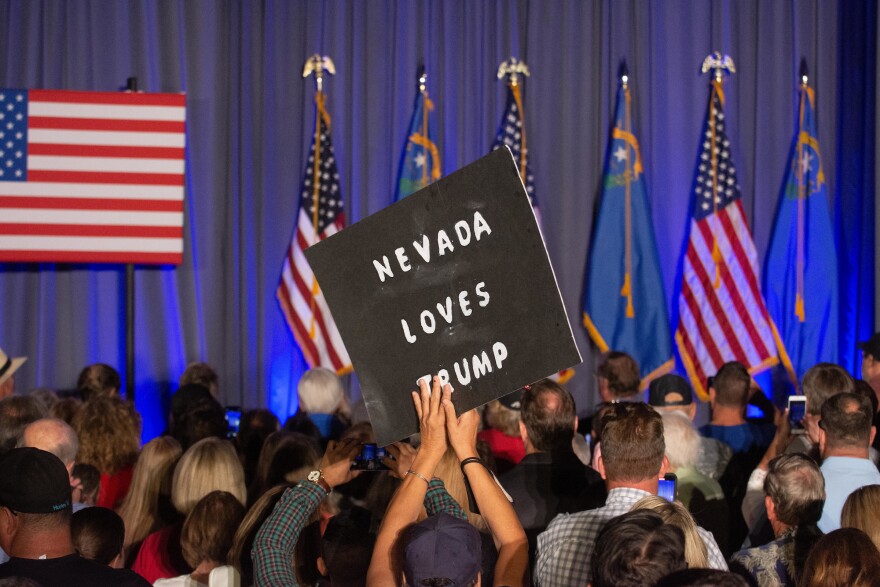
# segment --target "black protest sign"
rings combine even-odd
[[[509,150],[502,148],[306,250],[306,256],[319,283],[356,370],[378,444],[384,445],[418,432],[418,422],[410,394],[420,377],[438,373],[452,384],[457,410],[469,410],[535,381],[581,362],[549,259],[528,197]]]

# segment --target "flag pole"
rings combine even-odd
[[[713,72],[712,94],[710,98],[710,113],[711,145],[715,146],[716,136],[716,119],[715,98],[716,94],[723,107],[724,102],[723,85],[724,73],[731,74],[736,72],[734,63],[731,57],[715,51],[704,59],[701,69],[702,73]],[[720,288],[721,272],[721,265],[722,259],[717,237],[713,229],[712,259],[716,269],[714,285],[716,289]],[[718,186],[717,154],[713,146],[711,153],[712,181],[712,197],[713,213],[717,213],[718,196],[717,198]]]
[[[624,284],[621,289],[621,295],[627,298],[626,317],[631,319],[635,317],[632,293],[632,252],[631,183],[633,179],[632,167],[630,163],[630,143],[625,141],[626,146],[625,153],[625,168],[624,172],[625,184],[625,264]],[[631,105],[630,101],[628,69],[624,60],[620,68],[620,82],[624,92],[625,104],[624,132],[632,134],[631,121]]]
[[[133,403],[135,399],[135,369],[134,358],[135,336],[135,264],[128,263],[125,269],[125,314],[126,350],[126,365],[125,369],[126,377],[125,393],[127,400]],[[133,93],[138,92],[138,77],[128,77],[125,91]]]
[[[323,90],[323,77],[325,72],[335,76],[335,66],[329,56],[322,56],[317,53],[308,58],[304,66],[302,77],[306,78],[314,73],[316,81],[316,92],[315,96],[316,108],[316,113],[314,139],[314,157],[312,172],[313,204],[313,241],[317,242],[319,235],[319,198],[320,184],[319,180],[320,172],[321,136],[320,132],[322,120],[326,120],[329,127],[329,117],[326,112]],[[311,321],[309,329],[309,337],[314,340],[316,335],[315,318],[315,300],[320,291],[317,279],[313,276],[311,287],[310,305]]]
[[[806,61],[802,60],[800,70],[801,81],[797,147],[798,155],[796,164],[797,168],[798,187],[797,218],[796,296],[794,313],[801,323],[805,322],[804,292],[805,244],[805,203],[807,178],[805,169],[802,164],[803,158],[803,142],[805,102],[807,98],[808,76]]]
[[[520,174],[524,179],[526,176],[527,149],[526,128],[526,123],[522,103],[520,83],[520,77],[530,77],[530,72],[528,66],[523,62],[514,57],[508,59],[500,63],[497,73],[498,80],[508,77],[508,86],[511,91],[519,113],[521,124]]]

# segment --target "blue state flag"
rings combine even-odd
[[[764,287],[767,306],[785,350],[782,354],[783,363],[796,386],[807,370],[818,362],[839,362],[839,347],[838,262],[820,149],[816,132],[813,89],[805,84],[800,87],[798,122],[785,182],[782,190],[764,273]]]
[[[441,164],[439,152],[434,139],[437,135],[433,114],[434,106],[423,83],[416,97],[414,111],[411,120],[401,164],[395,202],[441,178]]]
[[[593,231],[586,276],[583,321],[592,339],[602,352],[613,350],[626,352],[636,359],[641,369],[643,388],[654,378],[672,370],[674,363],[667,308],[638,143],[631,125],[629,88],[623,84],[618,90],[614,128],[607,152],[599,211]]]

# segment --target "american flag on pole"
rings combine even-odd
[[[729,361],[739,361],[753,373],[775,365],[778,361],[774,329],[759,287],[757,253],[746,219],[731,153],[731,144],[725,132],[724,97],[721,81],[716,79],[713,83],[694,188],[694,206],[687,249],[684,260],[683,280],[679,302],[679,321],[675,337],[681,357],[693,385],[702,399],[707,399],[706,378],[715,374],[722,364]]]
[[[276,296],[296,341],[310,367],[324,367],[341,374],[352,371],[351,362],[324,297],[304,255],[305,249],[341,230],[346,225],[336,163],[329,130],[330,119],[325,108],[325,95],[319,90],[316,96],[317,107],[315,136],[310,151],[302,185],[301,198],[293,237],[286,256]]]
[[[523,111],[520,85],[511,83],[508,87],[506,105],[492,149],[496,150],[504,146],[509,147],[517,164],[528,195],[540,226],[540,217],[538,203],[535,193],[534,175],[529,162]]]
[[[183,255],[183,213],[185,150],[185,95],[102,92],[0,89],[0,262],[71,262],[181,264]]]

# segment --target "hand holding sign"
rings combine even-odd
[[[378,444],[385,445],[419,431],[418,415],[405,396],[415,381],[427,374],[437,374],[441,385],[453,384],[457,407],[464,412],[581,361],[530,201],[509,150],[500,149],[306,250],[306,255],[354,364]]]

